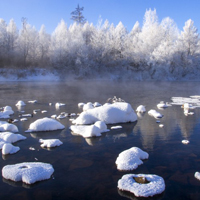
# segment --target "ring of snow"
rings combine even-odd
[[[60,129],[64,129],[66,127],[59,122],[57,120],[45,117],[46,118],[39,119],[34,122],[30,124],[29,128],[30,129],[25,132],[37,131],[35,132],[40,131],[51,131]]]
[[[148,153],[141,150],[141,149],[137,147],[133,147],[120,153],[116,160],[117,169],[120,170],[132,170],[136,169],[139,165],[143,164],[142,160],[140,159],[148,159],[149,155]]]
[[[128,191],[134,194],[135,196],[140,197],[146,197],[153,196],[157,194],[161,194],[165,189],[165,183],[163,178],[157,175],[153,175],[139,174],[138,175],[134,174],[126,174],[128,175],[124,175],[118,182],[118,187],[119,189],[124,191]],[[145,178],[149,183],[144,184],[138,183],[135,181],[134,177],[145,177]]]
[[[54,171],[54,170],[51,164],[44,163],[38,162],[26,162],[22,163],[11,165],[4,166],[2,170],[2,176],[6,179],[8,179],[14,181],[21,181],[28,184],[32,184],[38,181],[44,180],[50,178]]]

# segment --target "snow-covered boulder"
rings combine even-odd
[[[25,132],[40,131],[51,131],[56,130],[63,129],[66,127],[59,122],[57,120],[45,117],[46,118],[39,119],[34,122],[30,124],[29,129]]]
[[[3,132],[1,133],[0,134],[0,139],[1,139],[8,143],[14,143],[21,140],[25,140],[26,138],[26,137],[20,134],[16,134],[9,132]]]
[[[3,110],[4,114],[10,115],[14,114],[14,110],[13,112],[12,107],[8,106],[5,106]]]
[[[104,132],[110,131],[107,129],[107,126],[105,122],[101,121],[96,121],[94,125],[100,129],[101,133]]]
[[[60,108],[62,106],[66,106],[64,105],[66,104],[62,103],[57,102],[55,105],[56,108]]]
[[[136,112],[142,113],[146,112],[146,109],[144,105],[141,105],[137,107]]]
[[[165,189],[165,183],[163,178],[157,175],[145,174],[137,174],[139,175],[133,174],[125,174],[118,182],[118,187],[120,190],[127,191],[132,193],[137,197],[146,197],[153,196],[157,194],[161,194]],[[136,178],[143,178],[148,182],[146,183],[138,183],[136,180]]]
[[[49,148],[59,146],[63,144],[59,139],[44,139],[46,140],[40,139],[39,142],[43,144],[39,145],[42,147],[46,147]]]
[[[32,184],[38,181],[40,181],[45,180],[50,178],[54,171],[54,170],[51,164],[39,162],[23,162],[25,163],[21,163],[12,165],[7,165],[3,167],[2,172],[2,176],[6,179],[8,179],[17,182],[17,181],[21,181],[27,184]]]
[[[19,147],[15,146],[13,146],[13,145],[9,143],[5,143],[2,148],[2,154],[5,155],[9,154],[13,154],[19,151],[21,149]]]
[[[83,111],[88,111],[86,110],[93,109],[94,108],[93,104],[91,102],[87,102],[89,103],[83,105]]]
[[[96,102],[92,105],[95,107],[103,106],[98,102]]]
[[[132,170],[136,169],[139,165],[143,164],[142,160],[144,159],[148,159],[149,155],[148,153],[141,150],[141,149],[137,147],[133,147],[120,153],[116,160],[117,169],[120,170]]]
[[[169,106],[163,101],[161,101],[158,105],[157,103],[157,107],[160,108],[167,108]]]
[[[107,124],[124,123],[129,122],[133,122],[137,120],[137,116],[132,108],[130,104],[123,102],[116,102],[118,103],[109,104],[91,109],[81,113],[79,116],[73,123],[78,124],[93,124],[97,121],[103,121]]]
[[[80,108],[84,108],[82,107],[86,104],[82,102],[80,102],[79,104],[78,102],[78,107]]]
[[[22,101],[21,100],[17,102],[16,106],[20,106],[18,107],[22,106],[25,106],[26,104]]]
[[[151,117],[152,116],[157,119],[160,118],[164,117],[163,116],[163,115],[155,110],[152,109],[148,111],[148,113]]]
[[[16,125],[12,124],[11,124],[7,122],[0,121],[0,132],[7,131],[14,132],[18,132],[19,131]]]
[[[195,172],[194,177],[199,180],[200,180],[200,173],[199,172]]]

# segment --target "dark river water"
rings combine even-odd
[[[35,109],[47,110],[47,113],[38,113],[24,122],[20,121],[16,123],[19,129],[19,133],[27,137],[27,139],[13,144],[20,147],[20,151],[16,154],[4,156],[0,159],[0,167],[1,169],[6,165],[24,162],[43,162],[52,164],[55,170],[52,177],[48,180],[38,182],[32,185],[28,185],[21,182],[15,182],[7,180],[2,177],[0,183],[0,199],[35,199],[39,200],[54,199],[73,199],[71,200],[94,199],[109,200],[116,199],[140,199],[129,193],[119,191],[117,187],[118,180],[125,174],[132,173],[155,174],[161,176],[165,180],[166,188],[162,194],[148,199],[179,200],[189,199],[200,200],[200,181],[194,177],[195,172],[200,170],[200,108],[193,109],[194,115],[185,116],[181,107],[176,105],[171,106],[164,110],[158,110],[156,105],[161,101],[171,102],[171,97],[188,97],[191,95],[200,95],[200,82],[125,82],[89,81],[87,82],[47,82],[43,83],[39,82],[1,82],[0,87],[0,107],[8,105],[12,107],[15,113],[11,118],[19,119],[19,109],[15,105],[18,100],[22,100],[27,104],[20,109],[29,115]],[[79,113],[78,103],[97,102],[104,104],[108,98],[116,96],[119,97],[132,105],[134,111],[141,104],[146,105],[146,110],[155,109],[165,116],[160,121],[165,126],[161,129],[153,117],[149,116],[147,112],[134,123],[120,124],[124,128],[120,129],[114,129],[97,138],[90,138],[86,139],[80,136],[74,136],[69,129],[71,122],[68,117],[59,121],[67,128],[57,131],[33,133],[25,133],[31,123],[40,118],[46,117],[63,112],[74,113]],[[147,160],[135,170],[126,172],[118,171],[115,162],[119,153],[131,147],[138,147],[149,153],[149,159]],[[51,150],[40,148],[39,138],[45,139],[49,138],[54,139],[60,139],[64,144]],[[59,109],[54,108],[57,102],[67,104]],[[182,139],[187,139],[191,142],[187,145],[182,144]],[[37,100],[39,103],[33,104],[26,103],[30,100]],[[29,146],[35,148],[35,151],[29,150]],[[49,103],[54,103],[50,107]],[[108,129],[112,126],[108,124]]]

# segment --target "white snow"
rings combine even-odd
[[[50,118],[56,119],[57,117],[57,115],[55,114],[50,116],[52,117]]]
[[[78,103],[78,107],[80,108],[84,108],[82,107],[86,104],[84,103],[80,102],[82,103]]]
[[[4,140],[5,142],[12,143],[16,142],[20,140],[25,140],[26,138],[26,137],[20,134],[16,134],[9,132],[4,132],[0,133],[0,139]]]
[[[18,132],[18,129],[16,125],[12,124],[11,124],[7,122],[0,121],[0,130],[1,132],[5,131]]]
[[[58,101],[55,105],[56,108],[58,108],[65,105],[64,103],[60,103]]]
[[[33,104],[38,102],[36,101],[38,100],[31,100],[27,102],[29,103],[33,103]]]
[[[146,109],[144,105],[141,105],[137,107],[136,112],[142,113],[146,112]]]
[[[157,119],[157,118],[161,118],[164,116],[155,110],[152,109],[148,111],[148,114],[152,116]]]
[[[113,126],[109,129],[121,129],[123,127],[121,126]]]
[[[198,179],[199,181],[200,179],[200,173],[199,172],[195,172],[194,177]]]
[[[26,131],[24,132],[40,131],[51,131],[60,129],[64,129],[66,127],[59,122],[57,120],[45,117],[46,118],[39,119],[34,122],[30,124],[29,129]]]
[[[22,101],[21,100],[17,102],[16,106],[20,106],[18,107],[22,106],[25,106],[26,104]]]
[[[42,110],[41,113],[47,113],[47,110]]]
[[[96,102],[92,105],[95,107],[103,106],[98,102]]]
[[[164,124],[159,124],[159,127],[162,128],[164,127]]]
[[[73,123],[78,124],[93,124],[97,121],[103,121],[107,124],[124,123],[129,122],[133,122],[137,120],[137,116],[132,108],[130,104],[123,102],[118,102],[111,104],[107,104],[102,106],[91,109],[88,110],[81,113],[76,120],[73,121]]]
[[[182,140],[182,143],[185,144],[189,144],[189,140]]]
[[[63,144],[59,139],[44,139],[46,140],[40,139],[39,142],[43,144],[39,145],[42,147],[46,147],[49,148],[59,146]]]
[[[158,105],[157,103],[157,107],[160,108],[167,108],[169,106],[163,101],[161,101]]]
[[[54,171],[54,170],[51,164],[44,163],[38,162],[23,162],[25,163],[21,163],[12,165],[7,165],[3,167],[2,172],[2,176],[6,179],[8,179],[14,181],[21,181],[28,184],[32,184],[38,181],[44,180],[50,178]]]
[[[0,112],[0,118],[6,119],[10,118],[10,115],[14,114],[14,112],[10,106],[5,106],[3,110],[3,111]]]
[[[116,160],[117,169],[120,170],[132,170],[137,168],[138,166],[139,165],[143,164],[142,160],[144,159],[148,159],[149,155],[147,152],[141,150],[141,149],[137,147],[133,147],[120,153]]]
[[[5,143],[2,148],[2,154],[4,155],[9,154],[13,154],[19,151],[21,149],[19,147],[15,146],[13,146],[13,145],[9,143]]]
[[[27,121],[29,119],[25,118],[21,118],[20,121]]]
[[[93,109],[94,108],[93,104],[91,102],[87,102],[89,103],[83,105],[83,111],[88,111],[86,110]]]
[[[133,174],[125,174],[118,182],[118,187],[119,189],[124,191],[128,191],[134,194],[135,196],[140,197],[146,197],[153,196],[157,194],[161,194],[165,189],[165,183],[163,178],[157,175],[145,174],[137,174],[139,175]],[[150,183],[143,183],[145,184],[137,183],[134,178],[135,177],[143,177]]]

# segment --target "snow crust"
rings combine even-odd
[[[118,182],[118,187],[119,189],[124,191],[128,191],[132,193],[136,196],[139,197],[146,197],[153,196],[157,194],[161,194],[165,189],[165,183],[163,178],[157,175],[145,174],[137,174],[139,175],[133,174],[125,174]],[[134,177],[145,177],[145,179],[150,183],[143,184],[137,183],[134,179]]]
[[[144,159],[148,159],[149,155],[147,152],[141,150],[141,149],[137,147],[133,147],[120,153],[116,160],[117,169],[120,170],[132,170],[136,169],[139,165],[143,164],[142,160]]]
[[[5,143],[2,148],[2,154],[4,155],[9,154],[13,154],[19,151],[21,149],[19,147],[15,146],[13,146],[13,145],[9,143]]]
[[[46,147],[49,148],[59,146],[63,144],[59,139],[44,139],[46,140],[40,139],[39,142],[43,144],[39,145],[42,147]]]
[[[45,117],[46,118],[39,119],[34,122],[30,124],[29,129],[25,132],[37,131],[35,132],[40,131],[51,131],[56,130],[63,129],[66,127],[59,122],[57,120]]]
[[[146,109],[144,105],[141,105],[137,107],[136,112],[142,113],[146,112]]]
[[[133,122],[137,120],[137,116],[132,108],[130,104],[123,102],[115,102],[117,103],[109,104],[105,104],[102,106],[93,108],[86,111],[82,112],[79,116],[73,123],[78,124],[93,124],[97,121],[103,121],[107,124],[124,123],[129,122]]]
[[[7,165],[3,167],[2,172],[2,176],[6,179],[8,179],[17,182],[17,181],[21,181],[27,184],[32,184],[38,181],[41,181],[50,178],[54,171],[54,170],[51,164],[39,162],[23,162],[25,163],[21,163],[12,165]]]
[[[157,119],[160,118],[162,118],[164,116],[155,110],[152,109],[148,111],[148,113],[151,117],[152,116]]]

